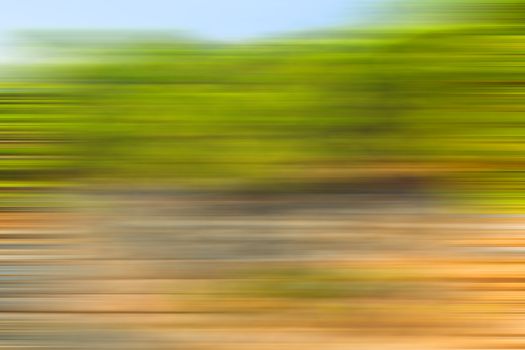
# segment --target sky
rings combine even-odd
[[[0,0],[0,63],[31,63],[35,58],[22,49],[19,33],[24,31],[53,30],[159,30],[193,36],[200,38],[230,42],[236,42],[320,28],[328,28],[340,25],[362,23],[373,14],[377,5],[388,0]]]
[[[370,7],[380,0],[0,0],[2,7],[0,14],[0,38],[22,29],[144,29],[179,30],[205,38],[219,40],[245,40],[279,33],[334,26],[339,24],[359,22],[365,17]]]

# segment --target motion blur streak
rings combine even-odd
[[[34,56],[30,63],[4,65],[0,82],[0,249],[0,349],[284,350],[399,349],[525,349],[525,177],[523,140],[525,136],[525,1],[413,1],[387,5],[405,11],[388,14],[374,25],[313,31],[234,45],[150,32],[29,32],[19,44]]]

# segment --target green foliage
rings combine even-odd
[[[524,43],[523,24],[511,19],[522,13],[523,1],[486,2],[476,7],[471,1],[462,2],[439,5],[443,14],[474,6],[472,16],[458,16],[454,21],[438,20],[431,24],[393,25],[387,28],[343,29],[245,44],[219,44],[155,34],[112,33],[38,33],[32,38],[47,54],[56,53],[48,63],[17,69],[17,76],[7,79],[0,90],[0,133],[6,142],[0,149],[0,156],[4,157],[0,177],[12,181],[22,178],[73,179],[134,183],[139,181],[185,185],[207,185],[223,187],[233,183],[255,185],[299,180],[335,167],[355,169],[367,164],[409,164],[408,171],[425,162],[450,168],[450,173],[440,177],[459,184],[468,182],[468,176],[457,182],[454,173],[472,168],[478,173],[494,174],[519,167],[524,130],[522,121],[525,70],[519,53]],[[419,16],[431,12],[429,2],[421,4]],[[522,188],[521,174],[514,177],[516,188]],[[494,13],[486,9],[498,7]]]

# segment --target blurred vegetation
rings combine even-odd
[[[360,298],[394,298],[398,297],[413,298],[419,293],[423,295],[430,295],[429,291],[422,293],[421,286],[415,282],[419,276],[392,270],[354,269],[345,271],[332,268],[318,268],[296,267],[294,268],[275,268],[267,270],[252,271],[249,275],[245,276],[234,290],[235,294],[251,297],[268,298],[301,299],[337,299]]]
[[[2,186],[40,186],[44,183],[62,184],[74,181],[123,184],[167,184],[220,188],[235,186],[280,186],[307,182],[354,181],[362,177],[397,178],[400,173],[421,179],[440,194],[465,199],[467,203],[505,210],[521,210],[524,202],[523,125],[524,66],[521,52],[524,45],[524,1],[474,2],[470,1],[444,2],[427,1],[416,4],[405,1],[406,17],[364,28],[344,28],[237,44],[208,42],[159,33],[107,32],[27,32],[22,41],[28,55],[41,58],[32,63],[6,67],[0,93],[0,149]],[[383,171],[367,174],[366,169],[380,167]]]

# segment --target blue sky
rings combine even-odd
[[[2,7],[0,14],[0,37],[7,37],[8,33],[23,29],[155,29],[180,30],[206,38],[222,40],[241,40],[298,30],[332,26],[344,23],[355,23],[363,20],[373,4],[381,0],[4,0],[0,0]]]

